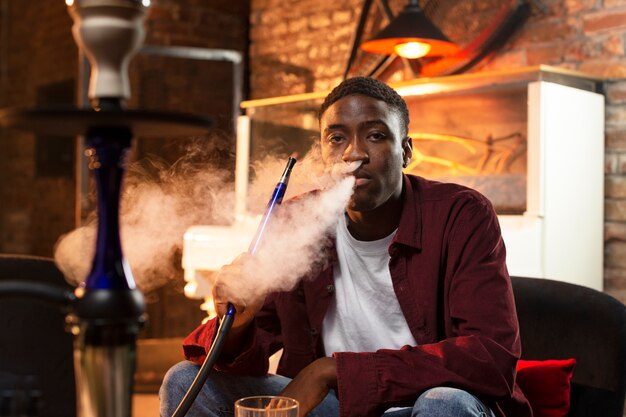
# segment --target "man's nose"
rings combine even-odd
[[[345,162],[361,161],[367,159],[367,153],[364,147],[361,142],[357,138],[353,138],[348,144],[342,156],[342,160]]]

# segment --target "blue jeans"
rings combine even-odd
[[[278,395],[289,382],[289,378],[276,375],[268,375],[263,377],[239,376],[213,371],[188,412],[186,417],[216,417],[233,416],[234,402],[239,398],[257,395]],[[386,412],[383,417],[494,417],[493,412],[475,397],[463,390],[445,387],[437,387],[423,392],[417,399],[414,406]],[[171,417],[178,406],[199,370],[199,366],[189,362],[181,362],[170,369],[165,377],[159,393],[161,406],[160,417]],[[321,403],[309,413],[307,417],[335,417],[339,415],[339,403],[335,394],[332,390]]]

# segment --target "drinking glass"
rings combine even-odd
[[[235,417],[298,417],[298,401],[292,398],[277,396],[253,396],[239,399],[235,403]]]

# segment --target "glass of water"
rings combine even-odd
[[[298,417],[298,401],[292,398],[277,396],[253,396],[239,399],[235,403],[235,417]]]

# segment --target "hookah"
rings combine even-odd
[[[92,68],[89,86],[90,108],[17,108],[0,110],[0,126],[33,132],[69,136],[85,135],[89,165],[95,176],[97,199],[97,231],[96,248],[90,272],[83,283],[73,292],[34,282],[6,281],[0,283],[0,297],[13,296],[31,297],[58,305],[69,311],[66,322],[74,338],[74,363],[77,394],[77,416],[82,417],[130,417],[137,336],[145,320],[143,296],[135,284],[131,270],[122,252],[119,227],[119,205],[125,158],[135,134],[143,137],[175,135],[193,135],[206,132],[212,121],[196,115],[125,108],[125,102],[130,96],[127,68],[132,55],[139,49],[145,36],[143,24],[149,4],[149,0],[65,0],[73,22],[72,32],[77,45],[86,53]],[[179,417],[185,414],[196,397],[218,357],[234,319],[235,309],[230,303],[204,364],[174,415]],[[287,165],[272,195],[248,252],[253,255],[257,252],[266,228],[276,206],[282,202],[295,159],[289,158]]]
[[[127,73],[129,60],[142,44],[145,35],[143,24],[149,4],[148,0],[65,0],[74,23],[72,30],[76,43],[86,53],[92,68],[89,91],[92,108],[13,108],[0,110],[0,126],[38,133],[68,136],[85,135],[89,165],[95,177],[97,197],[97,230],[96,249],[90,273],[73,294],[40,284],[19,281],[4,281],[0,287],[0,296],[29,296],[65,306],[70,310],[67,320],[74,339],[74,360],[78,417],[130,417],[137,334],[145,319],[143,295],[136,287],[131,270],[122,252],[119,229],[119,202],[125,159],[134,135],[145,137],[176,135],[194,135],[206,132],[211,124],[209,119],[195,115],[125,108],[125,100],[131,96]]]

